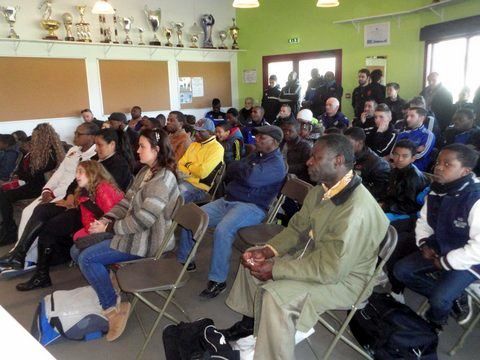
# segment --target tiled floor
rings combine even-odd
[[[193,273],[191,280],[186,286],[178,291],[177,301],[187,309],[193,319],[208,317],[213,319],[219,328],[226,327],[238,320],[240,316],[229,309],[224,303],[235,274],[238,265],[239,251],[234,251],[230,276],[227,291],[220,295],[215,300],[201,301],[197,294],[205,287],[211,248],[211,234],[208,234],[197,258],[197,272]],[[139,324],[133,316],[127,325],[125,332],[120,339],[112,343],[108,343],[103,339],[86,342],[79,342],[62,340],[46,348],[58,359],[68,360],[127,359],[134,359],[143,341],[143,337]],[[40,298],[54,290],[65,289],[72,289],[86,284],[77,268],[69,268],[65,266],[58,266],[52,270],[52,279],[54,284],[52,288],[20,293],[15,290],[15,286],[18,282],[25,281],[26,277],[0,281],[0,304],[6,308],[25,328],[30,329],[35,309]],[[478,340],[480,335],[480,326],[471,334],[464,347],[453,357],[448,357],[447,352],[459,336],[459,327],[451,321],[452,325],[448,326],[440,338],[439,359],[478,359],[480,348]],[[164,355],[162,343],[162,328],[170,323],[166,320],[161,323],[145,354],[144,359],[164,359]],[[311,336],[312,343],[321,355],[331,340],[329,333],[317,326],[317,332]],[[332,358],[341,360],[362,359],[357,354],[341,343],[336,349]],[[305,341],[296,346],[296,359],[314,359],[312,352]],[[141,305],[137,309],[149,327],[152,312],[148,311],[145,306]],[[409,304],[417,306],[421,300],[419,296],[409,293],[407,299]],[[1,254],[9,248],[0,249]]]

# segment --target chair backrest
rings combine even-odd
[[[389,225],[387,232],[380,246],[379,256],[382,261],[383,262],[387,262],[394,251],[396,247],[398,239],[398,235],[396,230],[393,226]]]
[[[12,180],[15,174],[19,168],[23,159],[23,154],[20,150],[15,162],[15,166],[11,174],[10,175],[10,180]]]
[[[172,222],[170,226],[166,232],[165,233],[164,238],[160,244],[159,248],[156,254],[155,253],[155,258],[158,259],[160,258],[168,244],[174,235],[174,233],[176,229],[178,224],[175,220],[175,217],[180,207],[184,205],[184,200],[182,196],[178,196],[172,214]]]
[[[218,190],[221,184],[224,179],[226,172],[226,163],[222,162],[216,173],[214,178],[212,184],[211,188],[209,192],[212,200],[215,200],[215,197]]]
[[[195,204],[193,203],[187,203],[180,207],[176,213],[174,217],[174,221],[183,228],[192,232],[192,236],[195,241],[201,238],[205,232],[208,226],[209,219],[208,214]]]
[[[273,202],[271,206],[267,216],[266,223],[268,224],[272,223],[275,219],[282,205],[286,198],[289,198],[297,202],[302,205],[305,198],[307,194],[313,187],[312,185],[304,181],[297,178],[291,178],[286,180],[280,192],[280,196]]]

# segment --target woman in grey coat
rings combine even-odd
[[[176,165],[175,158],[166,133],[162,129],[142,130],[139,140],[139,147],[138,152],[141,162],[145,165],[135,178],[124,199],[120,202],[109,212],[91,224],[90,233],[113,233],[113,237],[86,248],[80,254],[76,248],[72,248],[72,256],[78,264],[83,275],[94,289],[98,296],[105,315],[109,320],[109,331],[107,335],[107,340],[112,341],[119,337],[125,328],[130,308],[130,303],[120,303],[120,297],[115,291],[109,275],[108,265],[115,263],[137,259],[143,257],[151,257],[155,255],[164,236],[166,229],[170,226],[172,214],[179,194],[176,175]]]

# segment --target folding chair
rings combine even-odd
[[[213,181],[212,180],[212,185],[209,191],[206,195],[206,198],[203,200],[195,202],[198,206],[204,205],[214,200],[215,200],[217,192],[225,177],[226,169],[226,165],[223,161],[218,168],[215,174]]]
[[[234,244],[236,248],[242,252],[249,248],[263,245],[285,228],[282,225],[274,224],[277,214],[286,198],[291,199],[302,205],[308,192],[314,187],[310,184],[297,178],[293,178],[287,180],[281,190],[280,195],[270,208],[266,221],[261,224],[245,227],[238,230],[237,234],[237,238]]]
[[[166,236],[162,243],[162,245],[156,257],[135,262],[125,263],[117,270],[116,277],[121,290],[134,296],[132,303],[131,315],[139,299],[158,314],[152,327],[148,334],[144,343],[136,359],[141,358],[160,321],[164,316],[175,323],[180,322],[166,312],[168,305],[171,303],[175,305],[185,313],[174,300],[174,295],[176,290],[184,286],[189,281],[189,275],[186,271],[188,265],[194,257],[206,231],[208,224],[208,215],[196,205],[191,202],[180,207],[173,218],[174,222],[187,230],[191,231],[195,244],[184,265],[179,264],[176,259],[162,259],[158,257],[161,253],[160,250],[164,249],[168,240]],[[154,304],[144,296],[148,293],[154,293],[164,298],[163,306],[159,307]],[[143,326],[141,322],[142,330]]]
[[[350,311],[343,323],[332,312],[328,311],[325,313],[331,317],[342,326],[338,330],[332,325],[324,319],[323,314],[319,318],[319,323],[332,333],[336,335],[334,339],[330,344],[323,358],[325,360],[329,358],[333,351],[339,340],[341,340],[361,355],[368,359],[372,359],[374,358],[361,347],[348,338],[343,335],[357,310],[362,309],[366,306],[369,294],[377,282],[377,278],[383,270],[386,263],[392,254],[396,246],[398,237],[395,228],[390,225],[384,239],[381,244],[379,254],[380,261],[377,265],[373,274],[358,297],[355,303],[349,308],[344,308],[336,309],[334,310]],[[309,338],[307,338],[307,342],[316,358],[316,359],[320,359],[311,344]]]

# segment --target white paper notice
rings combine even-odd
[[[192,77],[191,81],[192,91],[192,96],[195,97],[203,97],[204,95],[204,90],[203,77]]]
[[[257,73],[256,69],[250,69],[248,70],[244,70],[243,73],[244,83],[247,84],[255,84],[257,81]]]

